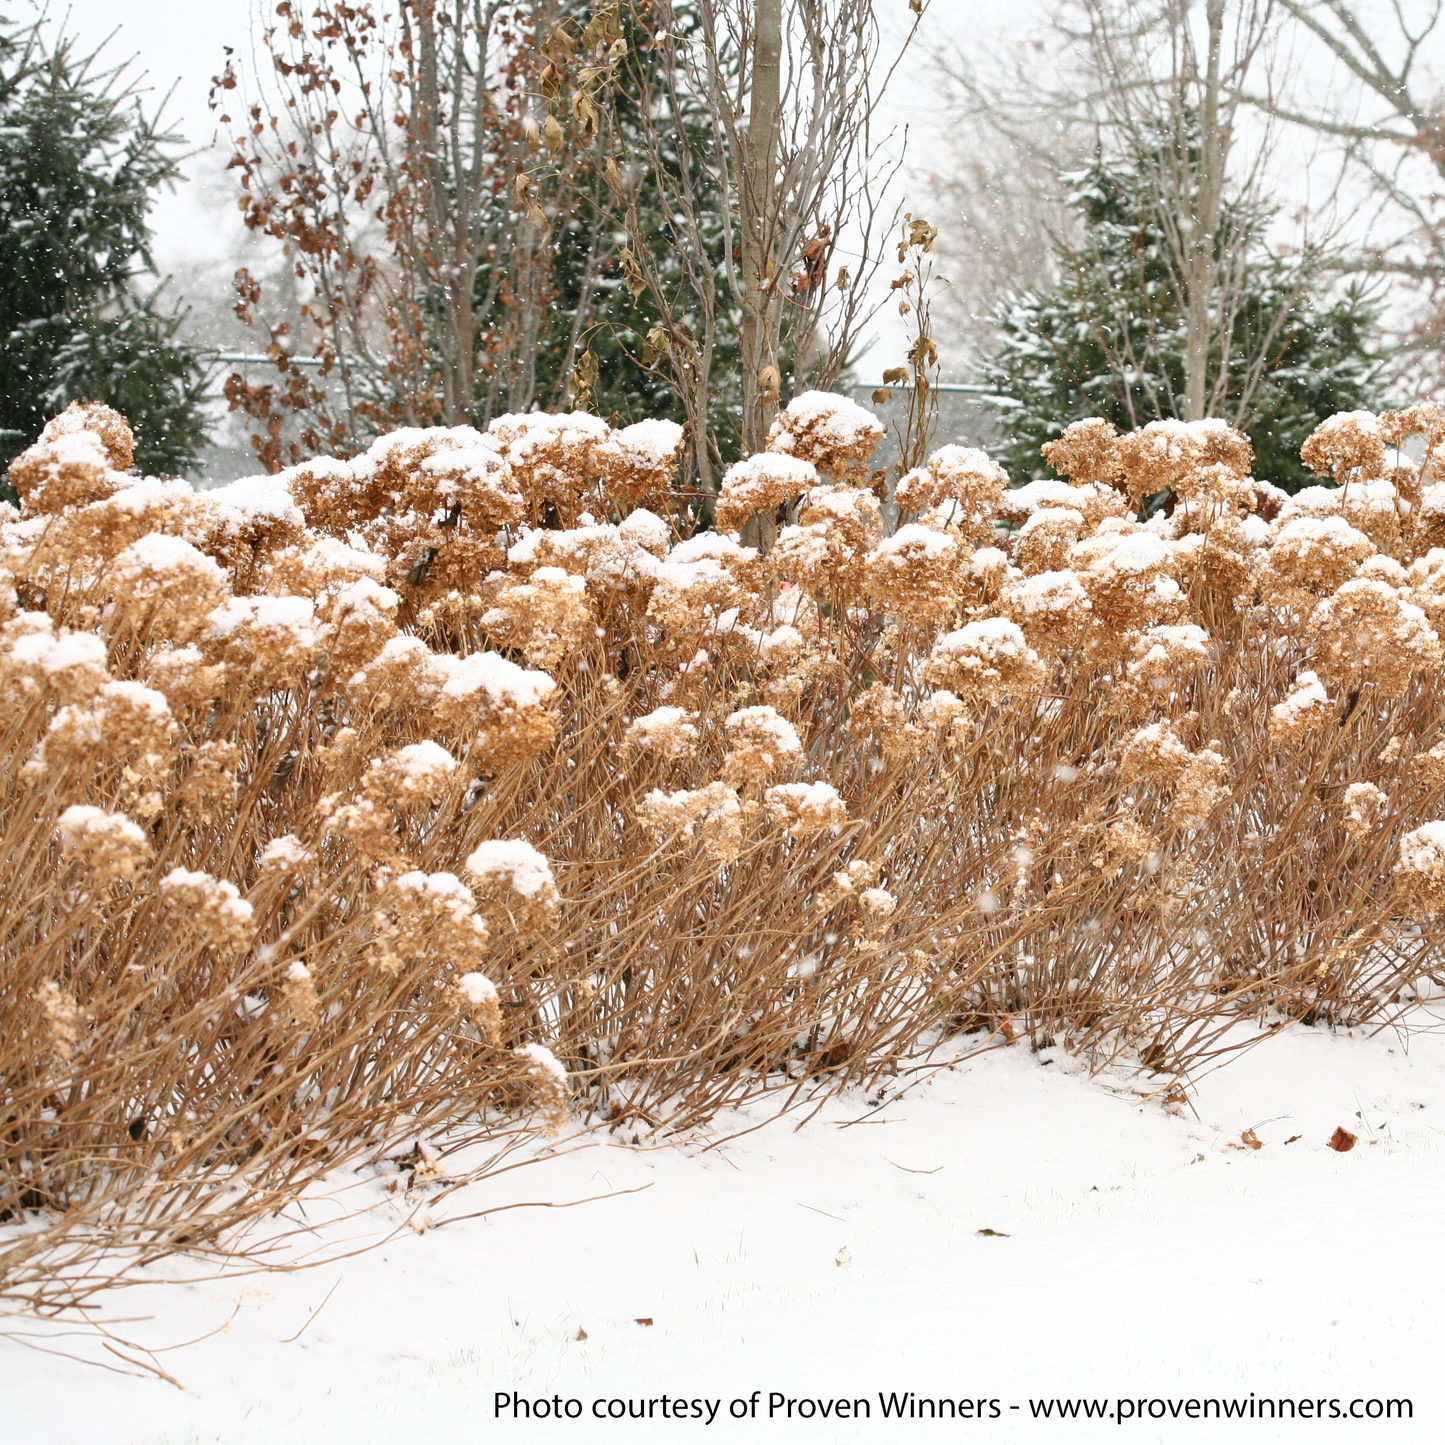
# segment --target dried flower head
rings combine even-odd
[[[78,1046],[83,1015],[73,994],[53,980],[47,980],[37,992],[52,1054],[62,1061],[70,1061]]]
[[[652,753],[665,759],[679,759],[691,755],[696,748],[699,737],[696,714],[680,707],[662,706],[632,721],[625,730],[624,743],[628,748]]]
[[[0,627],[0,686],[23,694],[44,696],[63,703],[87,701],[111,679],[107,667],[108,652],[104,639],[92,633],[61,629],[57,635],[49,615],[41,612],[19,612]]]
[[[457,1007],[477,1029],[485,1041],[494,1042],[500,1041],[502,1030],[502,1016],[498,991],[494,983],[479,971],[469,971],[456,976],[452,983],[452,995]]]
[[[457,770],[457,762],[448,751],[435,742],[429,740],[406,745],[370,763],[362,785],[365,795],[397,812],[428,807],[440,801],[447,791]]]
[[[202,707],[220,697],[226,686],[227,669],[225,664],[210,663],[196,645],[192,644],[184,647],[162,647],[153,652],[144,664],[144,677],[164,694],[172,707]]]
[[[1277,531],[1268,554],[1267,571],[1262,588],[1266,597],[1289,601],[1300,590],[1317,595],[1326,595],[1356,574],[1360,563],[1374,553],[1375,547],[1368,537],[1353,528],[1340,516],[1301,517],[1276,523]]]
[[[127,479],[111,466],[109,453],[100,435],[83,429],[43,439],[19,454],[9,465],[9,479],[21,497],[24,510],[28,515],[45,515],[96,502],[125,486]]]
[[[730,863],[738,857],[742,846],[743,809],[736,792],[721,781],[695,790],[680,790],[672,793],[656,790],[649,792],[637,809],[637,820],[642,827],[670,839],[698,839],[706,856],[719,863]]]
[[[1212,810],[1232,793],[1228,783],[1229,768],[1221,752],[1207,747],[1191,755],[1174,788],[1173,805],[1173,820],[1180,826],[1190,829],[1201,827]]]
[[[261,874],[293,875],[308,869],[315,861],[315,854],[293,834],[283,834],[267,842],[260,851],[258,862]]]
[[[590,643],[596,636],[597,620],[587,596],[585,579],[556,568],[536,568],[527,581],[499,588],[493,607],[481,615],[481,626],[504,646],[519,648],[528,662],[539,667],[555,667]]]
[[[1376,785],[1365,782],[1350,784],[1344,792],[1345,828],[1350,837],[1358,839],[1368,835],[1376,829],[1383,811],[1388,803],[1388,796]]]
[[[1411,768],[1429,788],[1437,788],[1445,784],[1445,739],[1426,751],[1416,753],[1410,763]]]
[[[218,879],[207,872],[176,867],[161,879],[158,886],[161,897],[178,922],[196,933],[209,946],[227,952],[237,952],[249,947],[253,936],[253,907],[231,882]]]
[[[756,782],[801,756],[802,748],[795,728],[771,706],[755,706],[734,711],[724,722],[724,730],[728,738],[729,750],[724,760],[724,778],[731,787],[740,788]]]
[[[91,774],[99,763],[122,764],[151,774],[168,765],[178,729],[166,698],[155,690],[131,681],[113,681],[106,684],[86,702],[62,707],[53,717],[30,766],[65,769]]]
[[[465,859],[465,872],[472,878],[483,909],[494,923],[504,916],[516,931],[529,934],[542,931],[556,919],[561,901],[549,861],[524,840],[491,840],[481,844]]]
[[[877,544],[865,557],[865,586],[881,610],[922,626],[939,620],[950,612],[964,588],[964,570],[969,555],[961,543],[949,533],[911,522]]]
[[[1343,584],[1333,595],[1321,602],[1310,617],[1307,633],[1313,644],[1315,669],[1325,678],[1352,687],[1365,680],[1374,684],[1382,697],[1402,696],[1414,674],[1441,665],[1441,644],[1423,612],[1386,583],[1371,578],[1359,578]]]
[[[47,443],[82,431],[97,436],[105,449],[108,465],[118,472],[128,472],[134,463],[134,438],[130,425],[120,413],[100,401],[72,401],[67,408],[50,419],[42,430],[40,440]]]
[[[1027,575],[1059,570],[1065,566],[1071,550],[1083,534],[1086,523],[1082,513],[1072,508],[1056,507],[1042,507],[1032,513],[1013,537],[1013,556],[1018,567]]]
[[[373,938],[366,955],[373,966],[388,974],[398,974],[404,966],[440,964],[444,967],[467,971],[490,944],[489,930],[471,890],[453,873],[410,870],[395,874],[385,869],[378,871],[377,909],[373,916]]]
[[[146,835],[129,817],[119,813],[111,813],[90,805],[75,805],[65,809],[56,821],[62,854],[81,863],[91,876],[102,882],[132,878],[151,861],[152,851]]]
[[[1332,704],[1316,673],[1310,670],[1300,673],[1293,688],[1283,701],[1270,709],[1269,734],[1272,741],[1279,743],[1296,740],[1321,726],[1331,716]]]
[[[1253,449],[1247,437],[1220,420],[1212,418],[1191,422],[1168,419],[1153,422],[1117,440],[1116,453],[1126,491],[1132,502],[1168,489],[1196,505],[1209,496],[1231,503],[1243,493],[1227,486],[1230,479],[1247,479],[1254,460]]]
[[[607,501],[614,506],[634,508],[645,502],[666,506],[669,490],[676,476],[685,435],[684,428],[676,422],[660,419],[645,419],[615,431],[613,439],[620,453],[619,465],[607,479]]]
[[[1133,640],[1131,657],[1126,667],[1125,679],[1147,705],[1167,703],[1177,696],[1179,691],[1210,659],[1210,637],[1203,629],[1193,623],[1176,626],[1159,625],[1146,629]]]
[[[1370,479],[1382,475],[1385,461],[1384,444],[1378,419],[1367,410],[1336,414],[1318,425],[1301,448],[1301,460],[1318,475],[1332,475],[1337,483]]]
[[[136,540],[118,554],[107,569],[106,582],[116,602],[138,631],[155,630],[176,641],[187,641],[203,628],[207,616],[228,591],[226,575],[215,561],[180,537],[152,532]]]
[[[1401,837],[1394,874],[1403,902],[1427,917],[1433,917],[1445,909],[1445,821],[1431,821],[1406,833]]]
[[[847,725],[850,732],[859,738],[871,740],[886,757],[902,760],[913,758],[921,752],[928,739],[925,729],[910,721],[905,701],[891,686],[880,682],[852,698]]]
[[[1172,787],[1182,776],[1192,757],[1191,752],[1167,723],[1158,722],[1139,728],[1125,740],[1120,759],[1120,776],[1123,781],[1153,781],[1165,788]]]
[[[750,515],[759,512],[772,513],[780,506],[790,503],[818,484],[818,472],[811,462],[775,452],[761,452],[733,464],[724,475],[721,490],[715,508],[716,525],[723,531],[737,531]]]
[[[937,640],[924,667],[925,680],[950,691],[975,712],[1007,697],[1019,701],[1043,680],[1044,670],[1038,655],[1027,643],[1019,625],[1004,618],[991,618],[969,623]]]
[[[830,393],[809,390],[794,398],[773,422],[768,441],[768,452],[799,458],[813,464],[820,473],[841,477],[856,466],[867,461],[885,437],[885,427],[871,413],[848,398]]]
[[[765,807],[788,836],[801,837],[826,830],[839,831],[847,820],[846,806],[835,788],[826,782],[816,781],[812,783],[782,784],[768,788],[764,795]]]
[[[1055,570],[1024,577],[1014,576],[1004,584],[999,600],[999,610],[1020,627],[1029,646],[1043,658],[1050,658],[1079,643],[1088,628],[1092,612],[1092,604],[1081,580],[1073,570]]]
[[[462,657],[436,653],[430,657],[428,678],[438,724],[471,741],[470,761],[482,772],[529,760],[550,745],[556,733],[556,719],[548,706],[557,692],[555,681],[545,673],[523,669],[495,652],[481,652]]]
[[[550,1133],[559,1131],[566,1122],[570,1099],[567,1071],[551,1051],[538,1044],[528,1044],[512,1050],[512,1055],[530,1095],[530,1104],[546,1119]]]
[[[1098,417],[1075,422],[1068,426],[1056,441],[1044,445],[1041,449],[1044,458],[1054,470],[1074,484],[1100,483],[1109,487],[1121,485],[1122,473],[1118,454],[1117,429],[1110,423]]]
[[[288,964],[280,991],[283,1004],[290,1021],[303,1029],[313,1030],[320,1025],[320,1002],[315,983],[310,970],[303,962],[298,960]]]
[[[320,644],[315,624],[315,605],[310,598],[295,596],[274,597],[262,595],[232,597],[206,616],[202,644],[213,660],[223,660],[238,671],[248,671],[260,687],[285,687],[311,668]]]
[[[981,450],[949,444],[932,454],[925,465],[904,474],[895,488],[894,500],[903,512],[918,513],[934,508],[964,535],[970,537],[987,528],[999,506],[1008,483],[1007,474]]]

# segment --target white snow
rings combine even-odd
[[[418,780],[429,781],[435,778],[450,776],[457,767],[456,761],[447,750],[431,740],[425,740],[420,743],[405,745],[392,754],[387,761],[404,777]]]
[[[133,846],[142,847],[146,845],[146,835],[134,822],[123,814],[107,812],[92,805],[70,805],[57,818],[57,831],[66,847],[74,847],[87,835],[97,838],[116,837]]]
[[[673,460],[682,442],[683,427],[670,420],[649,418],[620,429],[615,435],[629,461],[635,465],[650,469],[660,468]]]
[[[206,502],[216,505],[227,524],[238,527],[256,523],[277,522],[300,528],[305,526],[305,520],[289,491],[286,474],[256,476],[242,479],[205,491]]]
[[[473,971],[459,975],[455,981],[455,986],[469,1003],[481,1005],[498,999],[498,991],[492,981],[480,972]]]
[[[260,859],[262,867],[286,869],[303,867],[313,860],[314,854],[294,834],[283,834],[269,841],[261,850]]]
[[[514,891],[525,898],[555,895],[555,881],[548,860],[525,840],[492,840],[480,844],[467,858],[464,866],[467,873],[480,878],[505,877]]]
[[[436,654],[432,665],[444,679],[440,689],[446,696],[461,698],[480,692],[485,694],[493,706],[500,708],[541,706],[556,692],[556,686],[552,678],[543,672],[524,669],[497,653],[487,651],[460,657],[449,654]]]
[[[0,1372],[8,1435],[60,1445],[305,1445],[435,1438],[495,1442],[681,1442],[1065,1441],[1438,1440],[1445,1397],[1437,1355],[1445,1260],[1433,1244],[1445,1180],[1445,1035],[1292,1028],[1200,1080],[1189,1104],[1165,1110],[1153,1081],[1110,1070],[1092,1081],[1065,1053],[1001,1047],[935,1074],[900,1075],[885,1102],[854,1092],[830,1100],[799,1130],[796,1115],[763,1127],[763,1108],[718,1119],[713,1135],[653,1148],[625,1133],[565,1138],[534,1149],[535,1162],[444,1196],[442,1182],[390,1195],[365,1171],[308,1198],[301,1245],[314,1268],[218,1278],[206,1262],[181,1257],[146,1268],[147,1283],[104,1300],[116,1337],[169,1351],[154,1358],[184,1389],[128,1368],[78,1321],[4,1320]],[[1031,1398],[1244,1399],[1410,1398],[1414,1420],[1341,1429],[1338,1422],[1035,1421]],[[877,1396],[889,1392],[999,1401],[997,1420],[882,1422]],[[594,1401],[662,1399],[717,1401],[715,1421],[592,1419]],[[869,1400],[869,1420],[767,1417],[768,1394]],[[580,1401],[582,1420],[495,1419],[495,1396]],[[757,1391],[760,1419],[730,1419],[728,1403]],[[1360,1138],[1347,1154],[1327,1147],[1337,1125]]]

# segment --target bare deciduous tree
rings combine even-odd
[[[643,360],[669,372],[687,413],[696,476],[707,487],[723,455],[709,420],[715,356],[729,330],[738,355],[742,396],[739,444],[744,455],[763,447],[789,372],[794,385],[828,386],[837,378],[867,307],[866,282],[881,259],[880,195],[893,164],[873,157],[876,104],[926,9],[926,0],[909,0],[913,23],[890,60],[871,0],[631,0],[607,9],[615,29],[584,36],[572,73],[574,116],[598,115],[605,173],[620,198],[628,243],[621,261],[635,296],[645,296],[657,312]],[[839,244],[855,248],[850,266],[833,265]],[[658,248],[655,215],[660,207],[666,248]],[[610,75],[598,62],[603,57],[619,60]]]
[[[1317,134],[1339,140],[1356,171],[1362,171],[1379,203],[1371,215],[1373,226],[1344,263],[1348,269],[1397,277],[1425,292],[1425,306],[1410,328],[1410,351],[1435,354],[1445,333],[1445,176],[1445,100],[1427,66],[1432,54],[1440,58],[1442,0],[1394,0],[1389,6],[1366,9],[1347,0],[1278,0],[1279,6],[1323,48],[1353,84],[1354,95],[1317,103],[1314,93],[1297,101],[1274,104],[1275,114]]]
[[[534,188],[513,186],[526,156],[538,61],[533,40],[560,15],[560,0],[399,0],[394,8],[281,2],[259,53],[271,72],[244,77],[229,63],[213,89],[213,102],[232,129],[246,225],[279,241],[308,295],[301,307],[301,337],[278,327],[269,351],[285,377],[284,388],[250,387],[234,376],[227,393],[267,427],[259,450],[271,467],[304,450],[356,448],[378,426],[475,420],[501,408],[526,409],[535,399],[538,336],[550,297],[549,219]],[[328,386],[305,381],[288,364],[298,347],[319,356]],[[300,441],[283,450],[279,416],[288,410],[304,418]],[[259,282],[243,271],[237,279],[243,320],[260,297]]]
[[[944,64],[966,117],[998,138],[1024,178],[1011,189],[1014,212],[1042,220],[1059,251],[1070,249],[1057,208],[1065,169],[1093,149],[1126,155],[1146,186],[1149,212],[1164,239],[1163,259],[1186,331],[1181,392],[1168,407],[1186,420],[1226,413],[1236,420],[1277,346],[1277,335],[1263,334],[1239,376],[1229,346],[1246,293],[1246,272],[1259,229],[1239,221],[1267,213],[1273,136],[1270,119],[1250,104],[1258,88],[1272,89],[1269,43],[1279,18],[1275,0],[1067,0],[1053,13],[1052,38],[1064,62],[1052,87],[1038,85],[1039,56],[1031,47],[1010,71],[970,65],[960,57]],[[1113,361],[1122,372],[1136,369],[1137,359],[1121,353]]]

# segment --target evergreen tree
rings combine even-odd
[[[1057,245],[1060,279],[1055,286],[1012,296],[994,314],[999,347],[985,371],[1005,439],[999,458],[1017,480],[1048,473],[1038,449],[1074,421],[1100,415],[1124,430],[1183,414],[1185,303],[1173,281],[1144,166],[1106,162],[1102,157],[1074,179],[1070,202],[1082,225],[1079,246]],[[1283,256],[1266,245],[1267,215],[1251,214],[1237,204],[1229,211],[1221,242],[1246,259],[1227,347],[1217,346],[1209,364],[1212,384],[1228,366],[1220,414],[1249,434],[1257,451],[1256,474],[1290,491],[1316,481],[1299,460],[1299,448],[1319,420],[1335,412],[1376,406],[1382,364],[1370,351],[1379,305],[1357,285],[1335,293],[1317,256]]]
[[[153,269],[146,216],[157,187],[175,178],[177,137],[164,133],[142,112],[136,92],[119,68],[98,69],[95,55],[81,56],[68,36],[48,48],[37,26],[17,27],[0,17],[0,465],[32,442],[48,418],[72,400],[102,400],[125,414],[136,433],[136,466],[150,473],[176,474],[193,464],[205,440],[203,411],[205,368],[196,350],[176,340],[180,318],[159,309],[158,287],[141,290],[140,279]]]
[[[585,348],[593,353],[597,371],[587,404],[593,412],[625,424],[648,418],[687,419],[666,366],[658,366],[647,335],[658,320],[646,299],[633,295],[620,257],[627,240],[617,198],[604,179],[602,146],[597,143],[571,166],[565,202],[548,235],[550,299],[534,359],[537,396],[547,408],[569,406],[569,361]],[[664,134],[664,161],[674,176],[686,171],[703,220],[707,251],[721,275],[726,244],[725,199],[703,161],[716,145],[711,121],[700,98],[689,94],[684,79],[677,77],[686,136]],[[736,458],[741,397],[739,318],[720,328],[712,359],[711,424],[726,463]],[[637,202],[654,268],[668,281],[665,288],[682,302],[681,269],[660,198],[644,190]],[[611,90],[609,109],[624,152],[636,149],[641,103],[635,86],[624,80]],[[661,52],[651,46],[634,9],[626,6],[617,18],[635,64],[650,70],[655,90],[660,90]],[[701,25],[694,5],[680,3],[671,11],[673,32],[690,43],[701,43]],[[558,21],[580,33],[593,14],[592,0],[570,0],[559,13]],[[479,269],[475,292],[482,297],[492,283],[490,262]],[[700,331],[701,320],[684,312],[679,319]],[[510,196],[502,195],[497,204],[515,212]],[[719,294],[716,304],[731,311],[731,300]]]

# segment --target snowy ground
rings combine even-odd
[[[196,1284],[147,1284],[111,1299],[119,1333],[154,1347],[225,1330],[157,1358],[184,1388],[114,1373],[0,1339],[0,1438],[60,1445],[180,1445],[184,1442],[571,1441],[1195,1440],[1445,1439],[1445,1376],[1439,1346],[1445,1283],[1439,1228],[1445,1197],[1445,1035],[1351,1037],[1300,1029],[1270,1040],[1200,1083],[1190,1110],[1174,1116],[1119,1074],[1091,1080],[1064,1056],[1004,1048],[961,1064],[875,1113],[861,1096],[835,1099],[799,1131],[786,1119],[715,1148],[634,1149],[612,1141],[565,1154],[456,1193],[433,1211],[438,1219],[513,1200],[561,1200],[648,1187],[570,1210],[522,1209],[396,1237],[372,1253],[297,1273]],[[1312,1399],[1411,1398],[1413,1421],[1042,1420],[1032,1417],[1030,1399],[1048,1398],[1245,1399],[1251,1394]],[[880,1391],[983,1402],[983,1420],[881,1419]],[[803,1419],[767,1409],[772,1392],[786,1399],[866,1399],[869,1419]],[[578,1403],[579,1420],[497,1418],[496,1394]],[[652,1401],[653,1422],[596,1420],[612,1401]],[[332,1227],[335,1240],[386,1230],[390,1202],[365,1222]],[[659,1419],[663,1400],[701,1401],[703,1419]],[[116,1364],[81,1335],[49,1343]],[[1337,1124],[1360,1136],[1350,1153],[1326,1147]],[[757,1391],[757,1417],[730,1419]],[[1240,1146],[1250,1128],[1264,1147]]]

